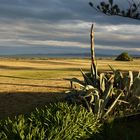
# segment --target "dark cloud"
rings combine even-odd
[[[139,42],[134,40],[132,42],[131,40],[127,41],[113,40],[101,40],[99,39],[94,42],[98,45],[102,45],[103,47],[103,45],[108,46],[106,45],[114,47],[112,46],[118,46],[118,49],[120,47],[129,48],[133,48],[134,47],[139,48],[140,46]]]
[[[0,55],[6,55],[11,54],[9,55],[22,54],[86,54],[90,52],[88,48],[84,48],[70,47],[64,47],[46,46],[48,47],[44,46],[29,46],[31,47],[23,46],[15,46],[11,47],[11,46],[4,47],[0,46]]]
[[[75,50],[83,52],[88,50],[89,44],[89,34],[91,23],[94,22],[96,23],[95,36],[96,37],[95,42],[99,48],[95,49],[98,51],[107,49],[106,53],[111,53],[111,49],[115,50],[118,52],[118,48],[124,49],[133,51],[129,48],[134,47],[138,53],[140,48],[139,43],[140,34],[139,21],[135,20],[130,20],[129,18],[111,17],[107,16],[92,9],[88,4],[88,0],[76,0],[72,1],[68,0],[0,0],[0,53],[28,53],[59,52],[74,52]],[[60,47],[57,47],[59,43]],[[116,2],[121,2],[116,0]],[[66,47],[63,46],[66,45]]]

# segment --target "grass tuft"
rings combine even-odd
[[[13,119],[9,118],[5,120],[0,122],[0,139],[9,140],[30,140],[34,139],[43,140],[45,139],[50,140],[70,140],[75,139],[73,140],[84,139],[89,138],[92,134],[92,136],[100,131],[101,125],[99,122],[92,113],[87,112],[86,109],[80,106],[76,105],[70,105],[67,103],[60,103],[50,104],[42,109],[37,109],[28,116],[29,117],[22,115],[18,116]]]

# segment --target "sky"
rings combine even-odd
[[[107,16],[103,14],[92,9],[88,4],[89,0],[0,0],[0,55],[19,54],[63,54],[88,53],[90,50],[90,28],[92,23],[94,23],[95,37],[95,50],[97,54],[105,54],[116,55],[124,51],[126,51],[132,54],[136,54],[140,55],[140,21],[127,18],[123,18],[115,16]],[[123,2],[116,0],[122,6],[124,6],[124,0]]]

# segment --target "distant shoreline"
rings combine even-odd
[[[7,55],[0,55],[0,58],[38,58],[42,59],[40,58],[44,59],[47,58],[45,59],[50,58],[80,58],[78,59],[83,58],[90,58],[90,54],[84,53],[86,54],[81,53],[83,54],[21,54]],[[96,54],[96,58],[99,59],[104,59],[102,58],[109,59],[113,59],[117,57],[117,55],[108,55],[100,54]],[[138,58],[139,60],[140,56],[140,55],[130,55],[134,58],[136,59]]]

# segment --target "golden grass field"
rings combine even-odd
[[[28,113],[36,107],[42,106],[55,99],[61,99],[67,95],[63,92],[70,89],[70,84],[68,80],[65,80],[66,78],[81,77],[80,68],[86,71],[90,70],[90,59],[40,59],[34,58],[34,59],[0,58],[0,119],[4,118],[8,116],[13,116],[22,113]],[[109,65],[113,66],[115,69],[126,70],[140,71],[140,59],[137,59],[131,62],[123,62],[111,60],[101,59],[103,60],[97,60],[98,65],[98,69],[102,71],[110,70]]]

